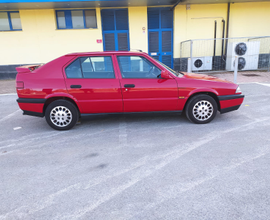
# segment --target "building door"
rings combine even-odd
[[[103,35],[103,41],[104,51],[127,51],[130,49],[129,44],[129,36],[128,15],[128,9],[105,9],[101,10],[102,25]]]
[[[170,10],[170,8],[148,8],[148,43],[149,55],[170,67],[173,68],[173,11]]]

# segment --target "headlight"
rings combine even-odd
[[[242,93],[240,87],[241,86],[238,86],[235,93]]]

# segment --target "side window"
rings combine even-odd
[[[111,57],[80,57],[73,62],[66,68],[66,72],[67,78],[101,78],[99,79],[106,78],[115,78],[115,74],[114,74],[112,61]]]
[[[81,60],[77,59],[69,65],[65,70],[67,78],[82,78],[82,74],[81,70],[80,61]]]
[[[159,78],[162,71],[144,57],[136,56],[118,56],[118,61],[122,76],[122,78]]]
[[[81,57],[80,60],[82,68],[82,70],[84,78],[115,78],[111,57]]]

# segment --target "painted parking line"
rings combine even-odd
[[[13,128],[13,130],[18,130],[22,128],[23,127],[17,127]]]
[[[270,83],[258,83],[260,82],[256,83],[257,84],[265,86],[270,87]]]
[[[0,122],[2,122],[9,119],[14,116],[17,112],[22,111],[19,109],[14,112],[8,115],[1,119],[0,118]]]
[[[8,96],[17,95],[17,93],[8,93],[4,94],[0,94],[0,96]]]
[[[256,84],[270,87],[270,83],[266,83],[256,82],[243,82],[239,83],[236,84],[240,85],[244,85],[251,84]]]

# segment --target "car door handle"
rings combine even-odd
[[[136,86],[133,84],[125,84],[124,87],[127,88],[134,88]]]
[[[79,85],[70,85],[70,88],[81,88],[83,86]]]

